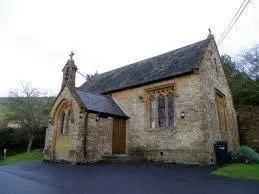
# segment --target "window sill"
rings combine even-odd
[[[176,128],[175,127],[171,128],[167,127],[163,128],[161,127],[157,127],[159,128],[146,128],[147,131],[172,131]]]

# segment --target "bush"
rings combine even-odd
[[[232,161],[236,162],[247,163],[259,163],[259,154],[253,149],[247,146],[241,146],[237,148],[232,152],[231,156],[232,160]]]
[[[27,151],[28,141],[28,134],[27,130],[22,129],[18,129],[6,128],[0,130],[0,159],[1,161],[1,156],[3,156],[3,152],[4,148],[7,148],[7,154],[8,156],[17,154],[18,153],[22,153]],[[44,147],[45,137],[45,130],[43,130],[39,132],[34,140],[32,149],[41,149]]]

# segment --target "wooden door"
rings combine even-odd
[[[126,121],[121,119],[115,119],[114,117],[113,122],[113,131],[112,148],[112,153],[115,154],[123,154],[125,153],[126,141]]]

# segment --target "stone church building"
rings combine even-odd
[[[51,109],[45,144],[44,155],[45,160],[56,161],[65,161],[73,163],[83,163],[100,161],[105,156],[124,154],[129,156],[142,155],[146,160],[193,164],[207,164],[216,162],[216,157],[214,146],[217,140],[227,140],[229,149],[232,150],[239,145],[239,140],[236,116],[229,87],[221,64],[220,57],[213,35],[211,33],[206,39],[184,47],[132,64],[100,74],[89,77],[86,82],[79,87],[75,87],[75,79],[77,68],[72,57],[67,62],[63,69],[63,80],[61,89]]]

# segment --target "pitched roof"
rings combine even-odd
[[[96,93],[107,93],[113,91],[135,86],[138,85],[142,85],[157,81],[184,74],[190,73],[198,67],[200,58],[202,57],[204,47],[206,47],[206,43],[208,39],[206,39],[195,43],[172,51],[135,63],[119,68],[110,71],[94,76],[89,80],[79,87],[82,90],[91,92]]]
[[[76,89],[75,91],[80,100],[84,106],[84,108],[86,108],[88,112],[101,113],[112,116],[115,116],[128,118],[128,117],[121,109],[112,98],[109,97],[101,94],[91,94],[93,93],[83,91],[79,89]]]

